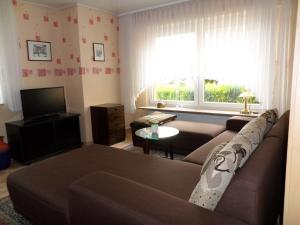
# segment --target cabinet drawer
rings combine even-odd
[[[121,106],[118,106],[107,108],[107,111],[110,113],[120,112],[120,113],[124,112],[124,106],[120,105]]]
[[[108,120],[109,122],[113,122],[118,121],[119,122],[123,122],[124,118],[124,114],[122,113],[120,114],[109,114],[108,116]]]

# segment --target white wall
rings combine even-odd
[[[300,224],[300,163],[300,138],[299,140],[300,132],[300,71],[300,29],[299,25],[300,21],[299,9],[300,9],[298,4],[298,13],[296,33],[295,49],[294,60],[294,64],[293,81],[291,102],[289,138],[287,160],[286,177],[285,198],[284,221],[284,225],[296,225]]]

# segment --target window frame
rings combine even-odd
[[[196,79],[195,81],[194,90],[194,101],[187,101],[169,100],[155,100],[154,89],[155,88],[153,84],[148,90],[150,91],[150,93],[149,97],[150,97],[149,101],[151,105],[155,105],[159,102],[163,102],[167,103],[168,106],[174,107],[178,107],[178,102],[180,102],[180,106],[181,105],[188,108],[194,108],[198,106],[199,98],[198,91],[197,91],[199,88],[199,83]]]
[[[168,107],[173,107],[197,109],[214,110],[218,110],[235,111],[243,109],[244,103],[237,103],[215,102],[205,102],[204,99],[204,84],[205,78],[201,79],[202,78],[196,78],[195,81],[195,92],[194,96],[195,100],[193,101],[186,101],[164,100],[155,100],[154,97],[154,85],[148,88],[149,97],[149,101],[150,105],[155,105],[159,102],[163,102],[167,104]],[[261,103],[257,104],[252,104],[248,103],[248,105],[251,111],[260,111],[263,109]]]
[[[149,101],[150,105],[155,105],[159,102],[163,102],[165,103],[170,107],[181,107],[195,109],[214,110],[235,111],[239,111],[243,109],[244,105],[244,103],[240,103],[220,102],[205,102],[204,98],[204,94],[205,76],[198,76],[194,78],[195,82],[194,97],[194,101],[190,101],[168,100],[155,100],[154,89],[155,89],[154,85],[153,85],[147,89]],[[248,107],[249,107],[251,111],[262,111],[263,109],[263,104],[261,103],[256,104],[250,103],[248,103]],[[196,35],[197,37],[197,33],[195,33]]]

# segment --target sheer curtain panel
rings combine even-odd
[[[120,17],[120,45],[122,80],[122,88],[126,111],[135,112],[135,100],[146,88],[156,84],[189,77],[202,81],[206,79],[214,79],[221,83],[228,83],[240,85],[252,91],[259,100],[261,109],[276,107],[282,112],[289,107],[289,100],[291,80],[291,64],[293,44],[295,11],[293,11],[294,0],[197,0],[145,11]]]
[[[0,55],[0,89],[2,97],[3,103],[7,105],[10,110],[15,112],[21,110],[20,90],[21,74],[19,59],[19,53],[18,40],[16,30],[16,24],[15,17],[11,0],[0,0],[0,13],[1,17],[0,22],[0,44],[1,48]]]

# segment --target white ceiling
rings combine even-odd
[[[109,11],[116,14],[122,14],[128,12],[149,8],[156,7],[161,5],[177,3],[178,2],[182,2],[182,0],[25,0],[31,2],[45,5],[56,8],[60,8],[73,4],[77,3]]]

